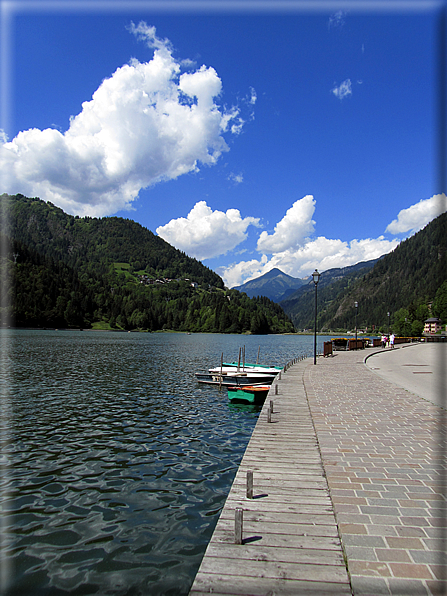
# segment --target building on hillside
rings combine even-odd
[[[435,317],[433,317],[426,320],[425,319],[424,331],[424,335],[432,335],[437,333],[441,331],[442,329],[442,322],[439,318]]]

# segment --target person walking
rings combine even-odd
[[[394,332],[392,335],[391,333],[390,340],[390,345],[393,350],[394,346],[395,338]]]
[[[383,333],[381,338],[382,348],[385,348],[386,347],[387,339],[386,335],[384,334]]]

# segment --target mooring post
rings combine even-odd
[[[247,472],[247,480],[246,495],[248,499],[253,499],[253,471],[249,470]]]
[[[274,401],[270,400],[270,409],[272,415],[273,413],[273,402]]]
[[[276,382],[275,387],[275,395],[278,395],[278,385]]]
[[[243,522],[243,509],[241,508],[236,508],[235,513],[235,544],[239,544],[240,545],[242,544]]]
[[[270,406],[267,410],[267,422],[270,423],[271,423],[271,413]]]
[[[281,370],[278,374],[278,380],[281,380]]]

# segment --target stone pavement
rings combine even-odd
[[[310,364],[304,369],[303,379],[346,560],[353,593],[362,596],[430,594],[436,595],[447,594],[446,515],[446,410],[386,380],[365,365],[364,360],[369,350],[335,352],[333,357],[319,358],[316,365]],[[408,356],[415,362],[417,348],[407,348]]]

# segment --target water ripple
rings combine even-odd
[[[2,552],[3,570],[8,570],[6,596],[162,595],[187,594],[257,418],[260,408],[229,405],[225,391],[196,384],[193,372],[216,364],[225,348],[227,359],[235,359],[242,338],[233,336],[36,331],[9,331],[12,380],[2,422],[2,458],[6,460],[8,473],[1,480],[2,529],[6,532]],[[293,337],[278,338],[243,338],[255,355],[260,341],[267,361],[281,365],[304,349]]]

